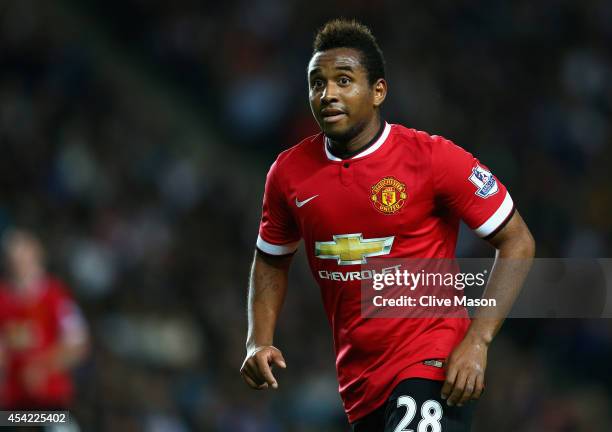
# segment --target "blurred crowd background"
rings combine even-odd
[[[221,2],[141,0],[5,0],[0,3],[0,231],[15,226],[35,231],[46,247],[48,269],[67,282],[88,323],[92,348],[87,360],[73,372],[79,391],[72,410],[84,431],[217,431],[221,432],[348,431],[338,395],[331,338],[317,289],[299,252],[275,341],[287,358],[288,369],[279,373],[279,391],[259,393],[246,388],[238,372],[244,356],[247,275],[254,248],[266,171],[277,153],[317,130],[307,103],[306,69],[314,33],[326,20],[339,16],[354,17],[371,26],[386,56],[390,94],[383,110],[386,120],[445,136],[478,156],[504,181],[537,240],[539,257],[610,257],[612,252],[612,3],[604,0],[427,2],[266,0]],[[612,431],[612,324],[606,320],[511,320],[491,347],[487,390],[477,409],[476,431]],[[457,249],[460,256],[491,256],[492,249],[465,232]]]

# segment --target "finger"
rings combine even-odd
[[[448,406],[454,406],[458,402],[460,397],[463,392],[467,377],[467,375],[462,369],[458,374],[451,392],[448,398],[447,402]]]
[[[473,393],[475,389],[476,377],[477,375],[474,371],[467,376],[465,387],[463,392],[458,402],[457,406],[461,407],[471,398]]]
[[[248,376],[253,382],[256,382],[255,376],[254,376],[252,368],[249,363],[248,361],[245,361],[242,366],[240,370],[240,374],[244,377],[244,376]]]
[[[457,373],[457,369],[451,365],[448,369],[446,373],[446,379],[442,388],[441,393],[441,397],[443,400],[448,398],[451,392],[455,382]]]
[[[246,374],[242,374],[242,378],[249,386],[250,387],[258,391],[259,387],[255,381],[249,376]]]
[[[269,386],[268,382],[265,381],[264,378],[253,378],[249,377],[252,381],[254,384],[256,389],[259,390],[267,389]],[[254,367],[253,370],[257,371],[256,376],[260,376],[260,375],[256,367]]]
[[[259,365],[256,358],[252,358],[247,368],[249,375],[253,380],[259,389],[266,388],[268,387],[268,384],[265,377],[264,378],[263,372],[259,369]]]
[[[274,364],[275,364],[284,369],[286,368],[286,363],[282,354],[279,350],[273,350],[271,353],[271,358]]]
[[[255,358],[251,358],[247,363],[246,370],[248,374],[256,384],[257,386],[261,386],[262,384],[267,383],[263,375],[259,369],[258,365]]]
[[[259,372],[265,381],[274,389],[278,388],[278,384],[272,373],[271,369],[268,363],[268,357],[266,354],[261,356],[256,356],[255,360],[257,364]]]
[[[240,370],[241,375],[247,374],[251,379],[259,385],[263,379],[258,379],[258,375],[256,366],[254,361],[252,357],[248,357],[243,363]],[[259,383],[256,382],[259,381]]]
[[[472,396],[472,400],[476,400],[480,398],[484,390],[484,375],[482,374],[478,374],[476,378],[475,388],[474,392]]]
[[[262,385],[258,385],[248,374],[244,373],[243,373],[241,374],[243,379],[251,388],[256,389],[260,389]]]

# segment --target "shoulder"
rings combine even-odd
[[[8,281],[4,280],[0,280],[0,295],[6,295],[11,292],[11,288]]]
[[[306,138],[290,148],[280,153],[270,167],[268,174],[268,181],[275,179],[281,183],[288,177],[295,175],[296,172],[312,169],[314,164],[320,164],[323,157],[323,134],[321,133]]]
[[[432,135],[426,132],[398,124],[392,124],[391,137],[394,147],[403,151],[408,151],[418,156],[423,157],[431,154],[433,147],[439,145],[440,140],[444,140],[445,139],[436,135]]]
[[[298,162],[298,163],[303,162],[304,159],[311,158],[322,152],[323,140],[323,133],[319,133],[304,139],[297,144],[282,152],[277,157],[275,163],[278,167]]]
[[[425,131],[409,128],[400,124],[392,124],[392,132],[396,140],[404,141],[423,146],[429,146],[427,147],[443,145],[451,141],[439,135],[431,134]]]
[[[394,123],[393,130],[396,143],[400,143],[410,147],[414,150],[418,150],[420,155],[424,155],[428,154],[433,156],[435,154],[439,155],[459,153],[467,153],[467,151],[453,142],[453,141],[442,136],[415,129],[405,127]]]
[[[47,288],[49,297],[57,301],[67,300],[71,299],[67,285],[62,281],[56,277],[49,274],[46,279]]]
[[[0,306],[4,305],[5,304],[9,301],[12,296],[12,291],[10,287],[6,281],[2,280],[1,282],[0,280]]]

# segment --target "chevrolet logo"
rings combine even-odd
[[[365,264],[367,257],[386,255],[390,253],[395,236],[379,238],[364,239],[361,233],[350,234],[333,235],[333,241],[319,242],[315,242],[315,256],[324,259],[337,259],[337,263],[340,265]]]

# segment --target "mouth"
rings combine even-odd
[[[328,123],[334,123],[339,121],[343,118],[346,117],[346,113],[340,110],[336,109],[329,109],[327,108],[323,110],[322,109],[321,114],[323,122]]]

